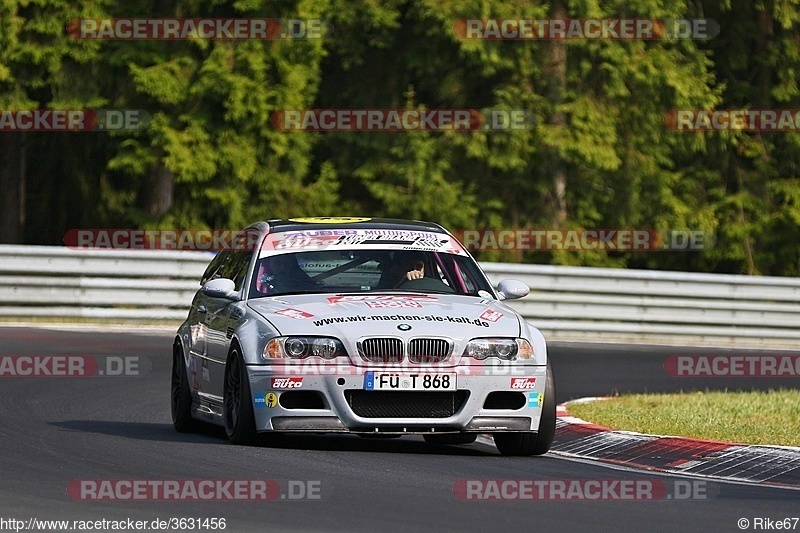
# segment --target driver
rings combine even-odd
[[[422,260],[410,257],[405,259],[401,266],[401,272],[404,272],[400,281],[407,281],[425,278],[425,266]]]
[[[436,271],[426,273],[426,267],[425,254],[422,252],[403,252],[402,255],[395,255],[396,263],[395,261],[396,270],[392,279],[397,281],[394,288],[401,289],[408,289],[418,291],[422,291],[445,292],[449,293],[454,292],[451,287],[436,276]]]
[[[395,252],[390,258],[388,257],[381,261],[381,268],[383,272],[379,286],[386,288],[394,288],[408,281],[425,278],[425,267],[422,255],[414,252]]]

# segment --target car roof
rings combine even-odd
[[[383,218],[355,217],[309,217],[307,218],[279,219],[270,219],[254,225],[267,229],[269,233],[297,231],[343,229],[369,229],[392,230],[427,231],[447,234],[445,229],[437,224],[423,221]]]

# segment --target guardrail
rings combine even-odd
[[[532,289],[529,296],[514,303],[515,308],[532,323],[551,336],[590,340],[617,339],[683,343],[767,345],[797,348],[800,344],[800,279],[751,276],[535,265],[484,263],[483,268],[493,283],[509,276],[526,282]]]
[[[103,319],[140,321],[181,320],[186,317],[189,305],[199,286],[199,278],[214,254],[201,252],[118,250],[74,250],[67,248],[39,246],[0,246],[0,317],[36,318],[45,317],[64,319]]]
[[[796,347],[800,342],[800,279],[651,271],[495,263],[482,263],[493,284],[504,278],[519,278],[532,288],[530,296],[510,303],[550,338],[597,340],[639,340],[660,342],[753,345]],[[200,276],[211,257],[211,253],[119,250],[74,250],[58,247],[28,246],[0,246],[0,317],[71,319],[97,319],[121,321],[180,321],[185,317]]]

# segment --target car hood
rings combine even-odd
[[[521,329],[519,316],[510,307],[496,300],[474,297],[442,294],[396,293],[370,294],[302,294],[253,299],[247,305],[270,322],[283,335],[324,335],[337,337],[344,342],[350,353],[354,353],[355,343],[361,337],[390,336],[408,339],[418,337],[445,337],[454,340],[454,353],[461,353],[468,340],[479,337],[519,337]]]

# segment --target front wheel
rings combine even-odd
[[[548,452],[554,439],[556,422],[556,393],[552,369],[548,361],[547,368],[546,383],[542,413],[538,432],[494,433],[493,437],[498,450],[502,455],[513,456],[519,456],[542,455]]]
[[[230,442],[239,445],[251,445],[256,441],[255,419],[251,394],[246,368],[240,354],[236,349],[232,349],[226,366],[223,396],[225,432]]]
[[[173,350],[172,375],[171,378],[171,412],[173,425],[176,431],[183,433],[197,430],[200,423],[191,416],[192,399],[191,392],[188,381],[187,370],[181,347],[179,343],[175,343]]]

